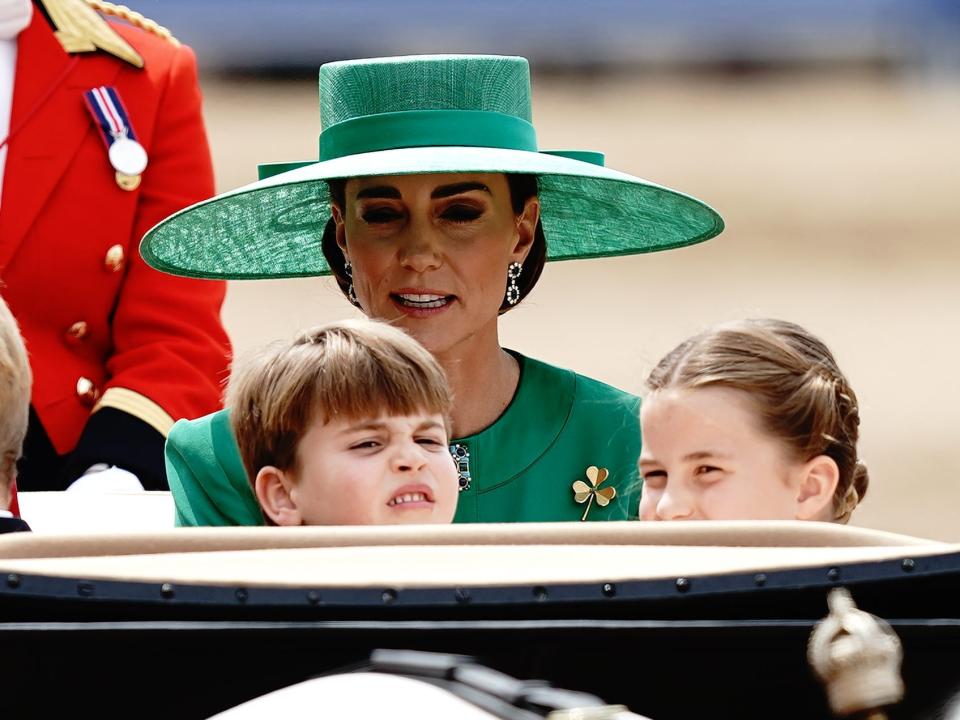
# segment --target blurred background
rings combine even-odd
[[[355,0],[140,0],[134,8],[166,25],[197,52],[204,75],[206,112],[220,191],[255,181],[257,162],[315,159],[319,128],[316,70],[324,60],[437,51],[524,54],[533,67],[534,117],[541,148],[587,148],[606,152],[608,165],[690,193],[712,204],[726,219],[727,231],[707,244],[656,255],[550,264],[534,293],[502,322],[503,344],[638,393],[655,361],[682,339],[711,323],[746,316],[776,316],[802,323],[828,341],[862,400],[862,456],[871,471],[870,494],[854,515],[854,524],[960,542],[960,380],[957,312],[960,307],[960,4],[954,0],[590,0],[487,0],[480,2]],[[288,338],[298,328],[352,314],[330,279],[232,283],[223,316],[239,354],[274,338]]]

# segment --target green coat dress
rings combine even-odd
[[[536,522],[593,520],[622,520],[636,517],[640,487],[636,462],[640,453],[639,398],[570,371],[517,355],[521,370],[520,382],[512,402],[496,422],[479,433],[451,441],[451,450],[459,459],[461,490],[454,522]],[[176,524],[190,526],[259,525],[264,521],[249,485],[229,423],[227,410],[191,421],[181,420],[174,425],[166,444],[167,475],[176,506]],[[606,497],[614,487],[617,495],[603,506],[606,498],[590,492],[606,470],[608,477],[597,486]]]

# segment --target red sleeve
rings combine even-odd
[[[157,403],[173,419],[199,417],[220,407],[221,382],[225,379],[229,344],[219,318],[225,291],[225,283],[174,277],[148,268],[138,253],[131,251],[125,280],[119,294],[112,324],[114,352],[106,364],[110,379],[106,388],[127,388]],[[152,139],[149,166],[143,177],[131,249],[136,247],[147,230],[180,208],[211,196],[214,192],[212,166],[201,111],[201,98],[194,56],[188,47],[179,47],[173,59],[168,82],[161,99]]]

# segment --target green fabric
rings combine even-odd
[[[586,479],[586,469],[592,465],[608,469],[610,477],[600,488],[616,487],[618,496],[604,509],[594,502],[587,515],[587,521],[620,520],[636,517],[639,495],[637,460],[640,450],[639,399],[602,383],[519,355],[522,377],[513,401],[496,423],[476,435],[451,441],[468,445],[472,479],[470,488],[460,493],[455,522],[513,522],[580,521],[586,506],[575,503],[572,482]],[[261,525],[262,518],[246,478],[225,410],[193,421],[178,421],[168,437],[166,453],[169,482],[177,509],[177,525]]]
[[[529,69],[524,58],[489,56],[418,56],[329,63],[320,68],[320,99],[323,153],[319,162],[274,164],[261,170],[262,180],[182,210],[151,229],[142,240],[141,253],[150,265],[165,272],[192,277],[243,279],[324,275],[330,270],[320,250],[320,238],[330,215],[327,179],[434,173],[520,173],[537,175],[543,227],[550,261],[656,251],[693,244],[720,234],[724,225],[719,215],[701,201],[626,173],[604,167],[600,154],[584,151],[538,152],[531,120]]]
[[[223,410],[192,421],[180,420],[171,428],[165,448],[166,469],[170,488],[175,505],[175,525],[182,526],[259,525],[263,523],[261,511],[249,484],[229,421],[229,415]]]
[[[323,161],[351,155],[401,147],[465,146],[504,148],[537,152],[536,130],[529,122],[513,116],[489,111],[463,110],[409,110],[353,118],[325,130],[320,137],[319,160]]]

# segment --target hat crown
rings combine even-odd
[[[417,110],[481,110],[511,115],[529,122],[531,118],[531,97],[529,67],[526,59],[519,57],[472,55],[431,55],[332,62],[321,66],[319,80],[321,122],[324,129],[353,118],[387,113]]]

